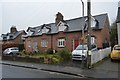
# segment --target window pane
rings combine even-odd
[[[42,40],[41,45],[43,47],[47,47],[47,41],[46,40]]]
[[[28,41],[28,47],[31,47],[31,41]]]
[[[63,42],[63,47],[64,45],[64,40]]]
[[[64,45],[65,39],[58,39],[58,47],[64,47]]]

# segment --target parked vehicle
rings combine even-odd
[[[78,45],[76,49],[74,51],[73,49],[72,56],[72,60],[82,60],[82,57],[84,61],[85,60],[87,59],[87,53],[88,49],[87,44],[83,44],[85,45]],[[91,47],[91,51],[96,51],[97,49],[96,45],[92,44]],[[83,53],[82,51],[83,49]]]
[[[120,45],[115,45],[113,48],[113,49],[110,55],[111,61],[116,60],[120,60]]]
[[[10,47],[12,48],[8,48],[3,51],[3,55],[16,55],[19,51],[20,50],[16,47]]]

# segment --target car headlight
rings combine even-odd
[[[85,54],[82,54],[82,56],[85,56]]]

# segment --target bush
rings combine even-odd
[[[19,44],[18,47],[19,47],[19,51],[21,51],[25,49],[24,46],[24,44]]]
[[[49,54],[53,54],[53,49],[49,48],[50,49],[47,49],[46,53]]]
[[[57,58],[53,57],[51,63],[51,64],[55,64],[60,62],[61,61]]]
[[[59,52],[58,53],[60,57],[63,61],[67,61],[71,59],[71,54],[69,53],[70,52],[64,49]]]

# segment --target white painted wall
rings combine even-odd
[[[120,23],[117,23],[117,27],[118,33],[118,44],[120,44]]]
[[[120,44],[120,23],[117,23],[117,27],[118,33],[118,44]],[[118,3],[118,7],[120,7],[120,0]]]
[[[111,47],[103,49],[102,49],[98,51],[95,51],[91,53],[91,65],[92,65],[105,58],[106,57],[108,57],[111,51]]]
[[[120,0],[118,3],[118,7],[120,7]]]

